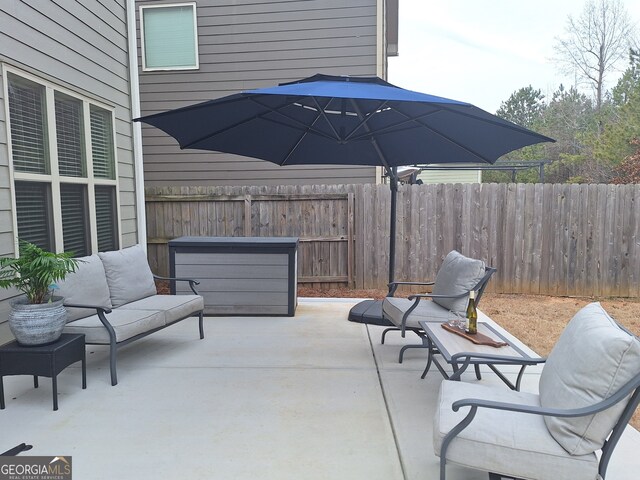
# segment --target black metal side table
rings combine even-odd
[[[58,410],[57,391],[57,375],[70,365],[78,361],[82,361],[82,388],[86,390],[86,369],[85,336],[81,334],[63,334],[57,342],[48,345],[28,347],[21,346],[15,341],[0,347],[0,410],[5,408],[4,396],[3,377],[10,375],[34,375],[34,387],[38,388],[38,375],[52,378],[53,402],[53,411]]]

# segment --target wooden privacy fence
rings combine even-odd
[[[445,255],[452,249],[485,261],[499,270],[488,286],[490,290],[506,293],[640,297],[640,214],[636,208],[640,185],[491,184],[402,185],[398,195],[396,273],[397,280],[432,280]],[[151,265],[156,273],[167,274],[168,255],[166,241],[184,235],[229,236],[300,236],[298,275],[300,283],[314,282],[322,286],[351,286],[357,288],[385,288],[388,274],[390,193],[387,185],[343,185],[335,186],[236,187],[148,188],[146,192],[149,253]]]
[[[346,285],[354,287],[354,194],[345,191],[341,188],[324,188],[319,191],[311,187],[212,187],[146,188],[147,236],[150,263],[153,270],[162,274],[168,273],[168,240],[185,235],[210,236],[280,236],[300,237],[298,253],[298,283],[316,283],[333,286]]]

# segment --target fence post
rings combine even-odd
[[[251,194],[246,194],[244,200],[244,237],[248,237],[252,236],[252,230],[251,211],[252,205]]]

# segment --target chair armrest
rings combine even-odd
[[[184,281],[189,282],[189,285],[194,294],[198,295],[198,293],[195,288],[195,285],[199,285],[201,283],[200,282],[194,279],[183,278],[171,277],[163,277],[153,274],[154,279],[159,280],[180,281]]]
[[[100,312],[107,313],[112,313],[112,308],[97,305],[77,304],[64,303],[63,305],[66,307],[75,308],[95,309],[99,314]]]
[[[622,400],[627,398],[631,392],[640,386],[640,375],[634,378],[623,386],[611,396],[594,404],[579,408],[569,409],[548,408],[535,406],[468,398],[455,401],[452,405],[452,410],[457,411],[463,407],[468,406],[472,407],[472,411],[479,407],[547,416],[564,417],[580,417],[594,414],[607,409]]]
[[[465,292],[457,295],[451,295],[433,294],[429,293],[419,294],[414,294],[407,297],[410,301],[416,298],[461,298],[469,296],[469,292]]]
[[[468,352],[463,352],[452,355],[451,359],[452,363],[467,362],[476,359],[481,359],[487,361],[484,363],[493,363],[490,361],[495,361],[495,363],[508,362],[509,364],[526,365],[534,365],[546,362],[546,359],[541,357],[533,358],[520,358],[511,356],[488,354]]]
[[[434,285],[435,282],[431,281],[427,282],[407,282],[396,281],[388,283],[389,292],[386,296],[393,296],[400,285],[414,285],[427,286]]]

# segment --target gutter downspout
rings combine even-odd
[[[386,55],[385,51],[386,47],[386,0],[377,0],[376,5],[376,75],[384,80],[387,80]],[[384,167],[375,167],[375,184],[382,184],[385,171]]]
[[[137,122],[132,122],[134,164],[136,209],[137,229],[137,239],[139,244],[147,251],[147,238],[144,181],[142,142],[141,124]],[[141,117],[140,106],[140,96],[138,68],[137,38],[135,8],[135,0],[127,0],[126,8],[129,63],[129,75],[131,106],[131,119]]]

